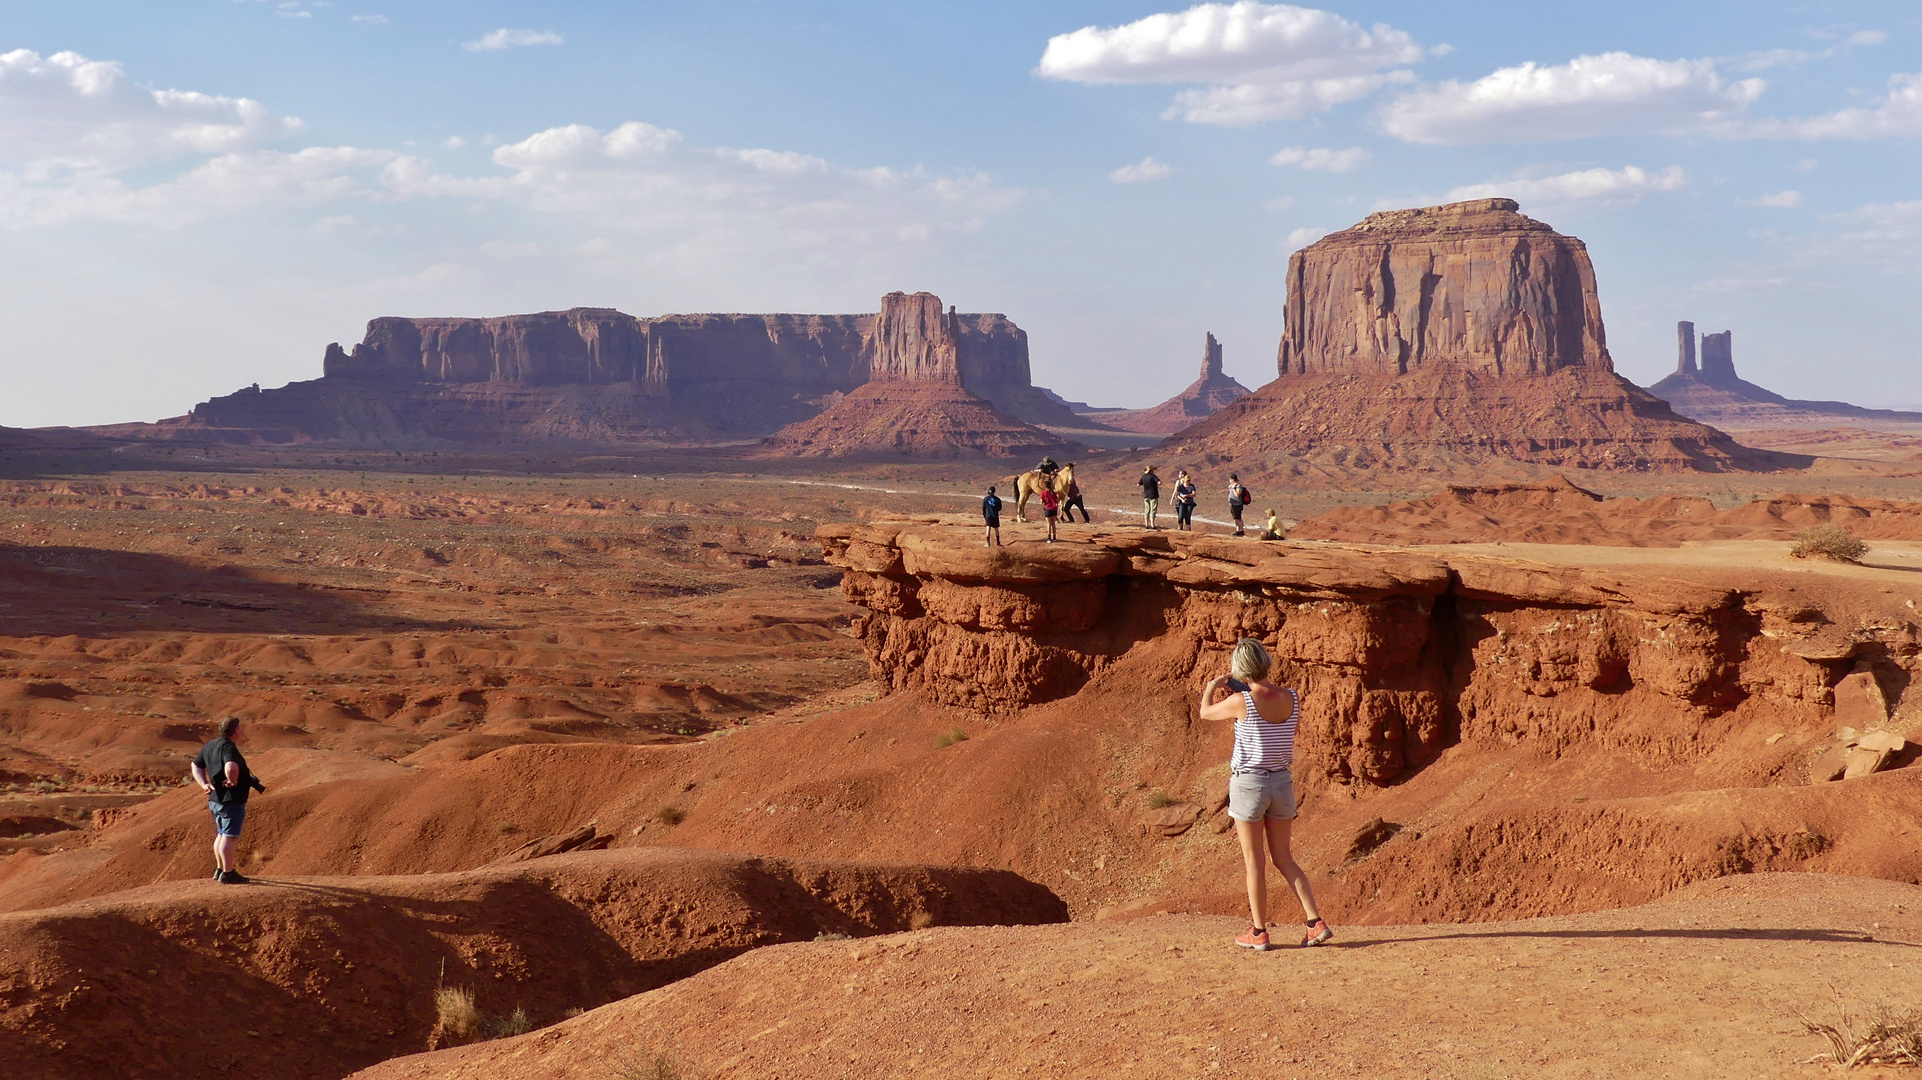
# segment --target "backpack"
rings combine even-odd
[[[1239,502],[1244,506],[1251,504],[1253,500],[1252,491],[1244,485],[1238,485],[1239,489]]]

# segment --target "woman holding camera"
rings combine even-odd
[[[1305,874],[1293,859],[1290,848],[1292,824],[1297,812],[1290,771],[1300,710],[1298,690],[1277,688],[1268,680],[1274,661],[1259,641],[1243,637],[1233,649],[1229,674],[1210,679],[1202,693],[1200,715],[1203,720],[1234,720],[1234,747],[1230,764],[1229,809],[1242,851],[1252,926],[1236,938],[1237,945],[1263,952],[1270,948],[1265,870],[1270,859],[1296,892],[1306,920],[1302,946],[1318,946],[1332,939],[1333,933],[1320,915]],[[1216,700],[1225,688],[1230,695]]]

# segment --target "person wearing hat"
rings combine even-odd
[[[1147,465],[1138,483],[1141,487],[1144,504],[1144,525],[1151,529],[1158,529],[1157,516],[1159,493],[1159,481],[1154,465]]]

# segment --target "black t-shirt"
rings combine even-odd
[[[1155,474],[1150,473],[1143,476],[1139,482],[1142,489],[1144,499],[1159,500],[1159,480]]]
[[[210,741],[203,746],[194,760],[215,787],[214,799],[224,804],[246,804],[250,791],[248,780],[251,775],[244,757],[232,740],[222,737]],[[239,764],[239,783],[231,787],[227,783],[225,766],[230,761]]]

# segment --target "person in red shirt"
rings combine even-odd
[[[1057,520],[1060,504],[1058,497],[1050,485],[1042,488],[1039,494],[1040,503],[1046,520],[1047,532],[1046,542],[1052,543],[1056,541]]]

